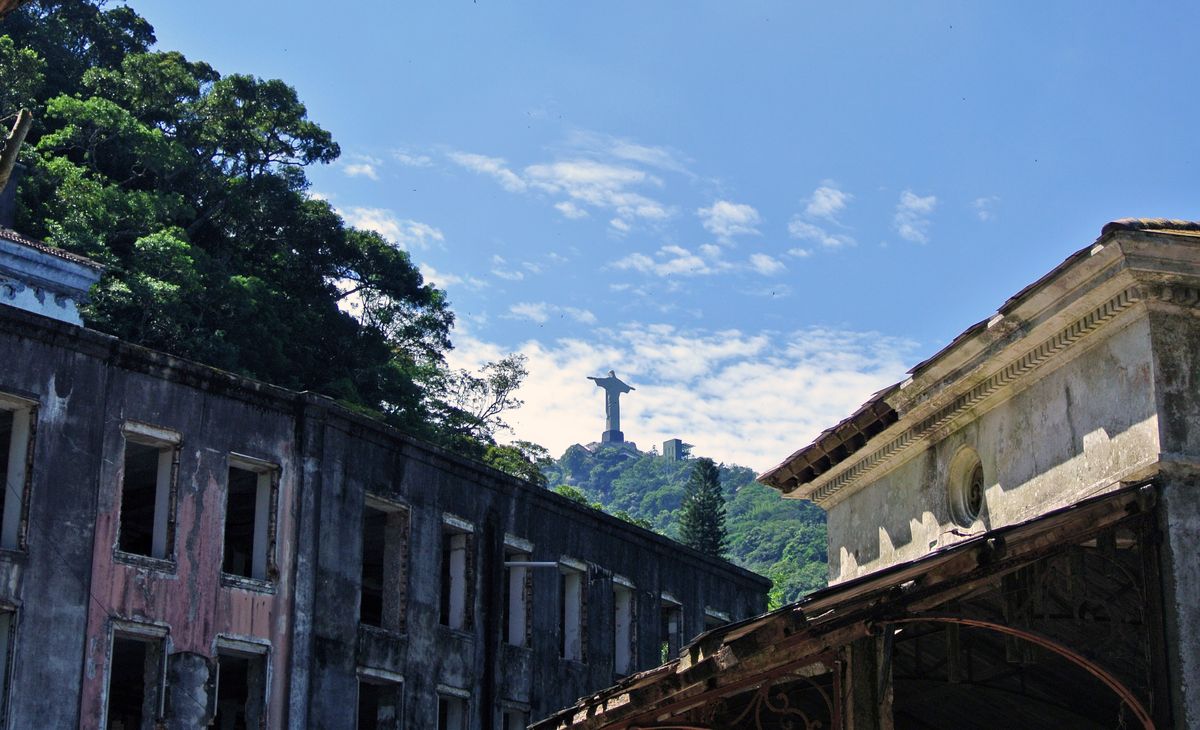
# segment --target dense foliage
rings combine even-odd
[[[727,559],[773,579],[772,606],[782,605],[825,585],[827,568],[825,519],[822,510],[807,501],[781,499],[778,493],[756,482],[750,468],[722,464],[717,467],[722,493],[726,501]],[[594,452],[574,444],[544,472],[550,485],[568,485],[571,494],[578,494],[581,501],[636,522],[675,539],[680,539],[679,514],[695,460],[673,461],[653,453],[641,453],[614,446],[599,446]]]
[[[131,341],[292,388],[316,390],[415,433],[481,456],[525,371],[520,361],[506,362],[479,377],[448,371],[443,364],[453,318],[443,292],[425,283],[407,254],[377,234],[349,227],[327,202],[307,195],[306,165],[332,162],[341,152],[329,132],[307,117],[307,109],[287,83],[238,74],[223,75],[208,64],[154,48],[154,29],[130,7],[96,0],[36,0],[0,22],[0,118],[29,107],[37,120],[20,157],[28,172],[19,189],[19,230],[103,263],[109,268],[84,316],[88,325]]]
[[[701,457],[693,462],[691,472],[685,484],[685,492],[678,519],[678,526],[681,542],[703,553],[717,557],[723,557],[727,549],[728,536],[725,525],[726,507],[721,488],[719,471],[712,459]]]

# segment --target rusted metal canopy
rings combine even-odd
[[[764,615],[702,634],[674,661],[633,676],[607,690],[580,699],[578,703],[534,725],[534,730],[630,730],[641,727],[663,727],[668,717],[815,663],[826,662],[832,652],[889,624],[913,620],[1021,566],[1091,537],[1152,509],[1156,498],[1153,484],[1136,484],[1047,514],[1027,522],[997,529],[906,563],[817,592],[796,603]],[[1143,727],[1149,727],[1147,714],[1130,692],[1118,687],[1118,694]],[[1093,675],[1108,685],[1112,677]],[[1089,665],[1067,658],[1091,672]]]

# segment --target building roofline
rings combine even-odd
[[[36,250],[42,253],[99,271],[103,271],[107,268],[102,264],[85,257],[25,236],[9,228],[0,227],[0,239]]]
[[[758,477],[760,482],[787,494],[816,479],[863,448],[877,435],[899,420],[901,414],[889,400],[917,378],[924,376],[962,351],[966,345],[1035,298],[1051,285],[1100,252],[1116,237],[1123,234],[1137,233],[1192,237],[1200,244],[1200,221],[1168,219],[1125,218],[1106,223],[1096,241],[1074,252],[1054,268],[1007,299],[993,315],[970,326],[938,351],[909,370],[909,378],[877,392],[854,413],[820,434],[813,441]]]
[[[678,553],[681,558],[722,570],[741,580],[769,587],[770,579],[722,559],[709,556],[659,534],[595,509],[584,506],[542,487],[408,434],[397,428],[341,405],[331,398],[312,391],[296,391],[124,341],[114,336],[56,320],[0,303],[0,333],[8,333],[83,352],[120,367],[293,415],[298,408],[323,410],[340,420],[366,430],[382,439],[417,449],[427,458],[433,458],[529,493],[560,511],[598,521],[609,531],[618,530]]]

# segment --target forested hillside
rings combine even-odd
[[[754,482],[755,472],[745,467],[723,465],[719,467],[722,489],[727,502],[728,558],[739,565],[772,578],[776,585],[772,592],[772,606],[793,601],[803,594],[826,585],[826,529],[823,511],[808,501],[783,500],[777,492]],[[542,467],[549,486],[569,485],[578,489],[590,501],[598,504],[606,511],[637,522],[678,540],[678,513],[693,460],[673,461],[653,453],[645,454],[605,444],[593,452],[574,444],[555,462]]]

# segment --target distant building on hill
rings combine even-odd
[[[692,445],[684,443],[681,439],[673,438],[663,442],[663,447],[662,456],[671,461],[677,462],[686,460],[690,454]]]

